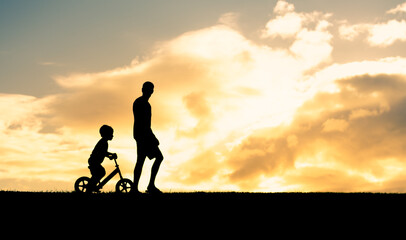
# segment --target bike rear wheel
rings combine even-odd
[[[79,193],[85,193],[87,190],[90,179],[89,177],[80,177],[80,178],[76,180],[74,187],[75,187],[75,191]]]
[[[131,180],[127,179],[121,179],[117,182],[116,187],[116,192],[119,193],[130,193],[133,188],[133,182]]]

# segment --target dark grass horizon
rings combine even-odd
[[[328,209],[335,211],[341,210],[348,211],[348,209],[368,211],[371,209],[383,208],[381,209],[406,209],[406,193],[368,192],[241,192],[229,191],[225,192],[209,191],[167,192],[156,195],[144,193],[140,194],[127,194],[112,192],[105,192],[88,194],[84,193],[77,193],[73,191],[40,191],[36,192],[22,191],[10,191],[0,190],[0,201],[11,206],[27,208],[31,206],[46,208],[51,205],[57,204],[59,206],[71,207],[76,208],[76,206],[85,211],[88,208],[100,207],[101,209],[116,206],[125,206],[128,208],[137,208],[134,206],[144,206],[146,209],[157,206],[160,210],[164,211],[177,209],[186,212],[190,210],[202,212],[205,209],[209,211],[215,209],[223,211],[227,208],[230,212],[234,209],[244,210],[251,209],[259,211],[267,210],[278,211],[281,209],[294,209],[298,211],[306,211],[311,209],[321,211]],[[189,209],[188,206],[194,206]]]
[[[104,191],[97,193],[88,194],[84,193],[78,193],[74,191],[47,190],[39,191],[11,190],[0,190],[0,195],[3,197],[9,195],[47,195],[52,196],[52,194],[57,195],[73,195],[79,197],[90,197],[97,198],[97,196],[103,197],[104,196],[127,197],[159,197],[163,199],[173,196],[192,197],[200,197],[205,198],[210,197],[234,197],[236,198],[243,197],[247,198],[252,197],[262,197],[267,198],[288,197],[295,198],[299,196],[318,197],[324,198],[329,197],[335,197],[340,198],[345,196],[348,197],[370,197],[374,196],[389,197],[406,197],[406,193],[402,192],[341,192],[327,191],[305,192],[260,192],[238,191],[203,191],[199,190],[195,191],[174,191],[164,192],[158,195],[153,195],[143,192],[136,195],[129,193],[117,193],[113,191]]]
[[[84,193],[77,193],[73,191],[41,191],[36,192],[22,191],[8,191],[0,190],[0,201],[9,205],[20,207],[37,206],[41,206],[45,208],[56,203],[61,206],[72,207],[80,206],[85,212],[87,207],[92,208],[96,207],[105,208],[113,205],[122,206],[129,206],[142,204],[146,208],[157,206],[164,211],[168,209],[182,209],[182,211],[189,211],[187,206],[191,205],[195,211],[203,211],[202,208],[211,211],[214,209],[242,209],[246,208],[259,210],[270,209],[274,210],[287,208],[302,211],[308,209],[331,209],[332,207],[336,210],[341,209],[346,211],[349,209],[369,211],[369,209],[384,208],[386,209],[399,207],[405,209],[406,203],[406,193],[366,192],[257,192],[240,192],[230,191],[226,192],[208,191],[178,192],[167,192],[156,195],[144,193],[140,194],[105,192],[88,194]]]
[[[342,191],[297,191],[277,192],[255,191],[214,191],[206,190],[174,191],[164,191],[161,195],[174,194],[255,194],[259,194],[257,195],[264,194],[297,194],[373,194],[402,195],[402,194],[406,195],[406,192],[391,192],[393,191],[388,192],[368,191],[348,191],[350,192]],[[87,195],[82,193],[78,193],[73,190],[27,190],[5,189],[0,189],[0,194],[3,193],[49,193],[68,194]],[[124,196],[127,195],[133,195],[130,193],[117,193],[114,191],[102,191],[98,193],[92,193],[91,195],[115,194]],[[141,192],[140,195],[152,195],[145,192]]]
[[[261,192],[220,192],[212,191],[174,192],[153,195],[145,193],[137,195],[131,194],[121,194],[113,192],[105,192],[93,194],[82,194],[71,191],[47,191],[37,192],[0,190],[0,201],[5,209],[12,209],[10,217],[27,216],[36,221],[35,216],[47,216],[47,219],[75,219],[79,218],[86,219],[114,219],[121,218],[126,219],[130,216],[139,216],[135,219],[146,219],[146,223],[156,222],[158,220],[167,223],[174,224],[177,220],[189,224],[195,220],[206,223],[206,219],[220,223],[226,222],[257,221],[262,222],[265,216],[272,216],[272,219],[284,222],[298,221],[303,222],[308,222],[310,218],[316,218],[319,223],[324,223],[326,219],[347,219],[347,221],[353,221],[361,219],[374,219],[379,215],[386,216],[385,219],[395,215],[398,216],[406,214],[406,193],[356,192],[347,193],[341,192],[279,192],[275,193]]]

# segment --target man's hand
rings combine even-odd
[[[153,145],[157,145],[158,146],[160,144],[159,141],[154,134],[153,134],[149,136],[148,143]]]

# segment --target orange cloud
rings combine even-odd
[[[282,126],[262,130],[248,138],[234,148],[227,162],[234,170],[229,174],[230,180],[236,182],[242,189],[253,189],[258,188],[263,177],[271,178],[277,176],[282,178],[286,187],[292,186],[291,190],[298,189],[308,191],[389,191],[403,189],[398,185],[392,187],[391,182],[403,181],[403,172],[406,166],[404,144],[406,136],[403,132],[405,128],[404,110],[406,83],[405,75],[379,75],[373,76],[364,75],[336,81],[340,91],[333,93],[319,93],[299,109],[292,124],[287,127]],[[358,118],[352,117],[354,112],[360,109],[376,114],[366,114]],[[385,102],[391,107],[381,111],[381,102]],[[294,144],[289,144],[290,140],[291,136],[295,136]],[[320,112],[317,116],[307,114],[312,112]]]

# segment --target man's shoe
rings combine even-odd
[[[162,193],[159,189],[154,186],[152,187],[148,187],[146,191],[146,193],[153,194],[162,194]]]
[[[131,192],[129,193],[137,196],[143,194],[139,191],[137,190],[139,189],[134,189],[134,188],[130,191]]]

